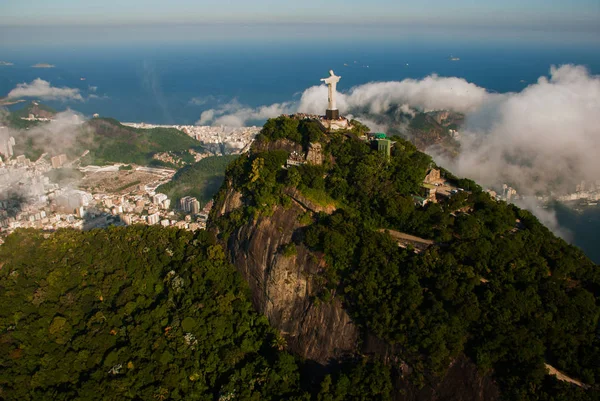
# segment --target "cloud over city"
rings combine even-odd
[[[21,83],[8,93],[7,97],[11,99],[26,98],[34,98],[42,100],[57,100],[64,101],[71,100],[82,101],[84,100],[79,89],[65,87],[61,88],[52,86],[50,82],[38,78],[29,83]]]
[[[592,76],[585,67],[570,65],[551,68],[549,77],[540,77],[538,81],[518,93],[488,95],[478,108],[468,113],[461,143],[461,155],[454,163],[458,173],[471,176],[483,184],[491,185],[501,180],[506,181],[519,188],[522,193],[529,193],[551,189],[562,190],[575,189],[565,187],[581,180],[600,180],[600,161],[596,156],[600,150],[600,76]]]
[[[243,105],[235,99],[230,102],[224,104],[217,108],[204,111],[196,123],[198,125],[213,125],[217,126],[221,125],[229,127],[241,127],[246,125],[250,122],[265,120],[280,115],[294,112],[296,108],[293,102],[276,103],[271,105],[253,108]]]

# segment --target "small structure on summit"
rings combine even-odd
[[[387,139],[378,139],[376,140],[377,146],[377,150],[380,152],[389,160],[391,156],[391,149],[393,145],[393,142]]]
[[[395,143],[395,142],[388,139],[385,133],[380,132],[378,133],[369,133],[365,135],[363,140],[370,142],[371,146],[371,149],[376,150],[384,155],[388,161],[391,157],[391,150]]]
[[[330,130],[351,129],[352,127],[347,119],[343,117],[341,117],[336,103],[336,90],[337,84],[340,80],[342,76],[336,76],[332,69],[329,71],[330,77],[321,79],[328,87],[328,106],[325,117],[320,119],[321,124],[327,129]]]

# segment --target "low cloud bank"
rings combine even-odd
[[[296,108],[293,102],[276,103],[268,106],[263,106],[256,108],[251,108],[240,103],[236,99],[215,109],[210,109],[205,111],[201,114],[200,119],[195,123],[198,125],[213,125],[217,126],[221,125],[229,127],[241,127],[246,125],[250,122],[262,121],[282,114],[286,114],[295,112]]]
[[[574,191],[574,184],[582,180],[591,181],[600,180],[600,160],[597,156],[600,149],[600,76],[591,74],[582,66],[565,65],[559,68],[551,68],[550,77],[542,77],[519,93],[489,95],[474,112],[468,113],[461,143],[462,147],[460,157],[453,163],[458,173],[470,176],[485,185],[494,185],[501,181],[506,182],[518,188],[521,193],[530,194],[549,190],[562,191]]]
[[[81,114],[69,109],[63,112],[57,113],[49,123],[33,127],[25,131],[20,131],[9,128],[4,129],[0,131],[2,138],[14,137],[19,145],[20,141],[31,140],[33,147],[51,155],[52,156],[64,153],[66,149],[73,147],[80,136],[85,133],[82,125],[85,121],[85,117]],[[0,108],[0,124],[6,116],[8,114]]]
[[[57,100],[64,101],[71,100],[82,101],[84,100],[79,89],[65,87],[61,88],[52,86],[49,82],[38,78],[30,83],[21,83],[8,93],[7,97],[11,99],[28,98],[34,98],[42,100]]]
[[[461,78],[432,75],[420,80],[407,79],[399,82],[375,82],[354,87],[338,96],[338,107],[342,113],[366,121],[380,114],[408,114],[417,111],[449,110],[466,114],[462,129],[461,152],[457,158],[451,160],[435,155],[437,161],[460,175],[472,178],[485,186],[496,187],[506,183],[518,189],[519,193],[529,195],[551,191],[559,192],[572,191],[580,180],[593,181],[600,180],[600,100],[600,76],[591,74],[584,66],[563,65],[549,69],[549,76],[543,76],[520,92],[503,94],[493,93]],[[302,112],[321,115],[327,107],[327,88],[322,85],[306,88],[299,100],[252,108],[234,102],[204,112],[197,124],[245,125],[285,113]],[[523,205],[535,213],[559,235],[569,236],[558,229],[554,216],[528,203]]]
[[[432,76],[419,80],[408,79],[400,82],[386,82],[370,83],[352,88],[346,93],[339,93],[338,100],[340,111],[360,119],[369,119],[380,114],[394,112],[409,114],[415,110],[449,110],[466,114],[466,120],[462,129],[461,156],[454,160],[441,160],[460,174],[473,177],[484,185],[495,185],[505,182],[519,188],[520,192],[530,194],[550,188],[559,191],[569,190],[572,183],[584,180],[600,180],[600,158],[596,157],[600,150],[600,78],[581,66],[565,65],[560,67],[552,67],[548,77],[542,77],[519,93],[491,93],[461,78]],[[322,114],[327,106],[327,88],[323,85],[306,89],[298,100],[252,108],[234,101],[203,112],[197,124],[204,125],[208,124],[239,126],[287,113],[300,112]]]
[[[450,77],[450,78],[432,75],[420,80],[407,79],[400,82],[384,82],[370,83],[351,88],[349,93],[337,93],[337,104],[341,113],[346,114],[350,113],[356,116],[385,113],[395,109],[401,109],[406,113],[411,113],[414,108],[427,111],[434,110],[448,109],[465,113],[476,109],[490,94],[484,89],[461,78]],[[207,110],[203,112],[197,124],[202,125],[210,124],[217,125],[224,125],[228,122],[244,125],[254,121],[258,121],[277,116],[283,113],[290,113],[299,112],[313,114],[322,114],[327,107],[327,89],[325,85],[311,87],[305,90],[298,101],[291,101],[253,108],[241,104],[235,100],[219,107]]]

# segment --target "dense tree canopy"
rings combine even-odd
[[[443,375],[454,358],[463,352],[476,362],[482,372],[493,374],[507,399],[521,400],[562,399],[599,399],[596,383],[600,383],[600,270],[577,249],[557,238],[530,213],[508,204],[494,200],[473,181],[461,179],[442,169],[442,176],[465,190],[437,203],[418,208],[412,197],[419,191],[428,169],[434,166],[432,160],[408,142],[395,136],[390,160],[348,132],[336,132],[319,139],[325,147],[324,166],[282,167],[288,154],[284,151],[255,153],[242,157],[230,166],[228,174],[234,187],[243,193],[247,206],[222,217],[216,222],[224,237],[258,214],[268,215],[275,204],[286,206],[286,187],[294,186],[309,197],[329,198],[338,208],[332,215],[318,214],[308,221],[309,226],[296,237],[296,245],[303,244],[326,257],[327,266],[321,273],[320,301],[327,302],[334,297],[341,297],[356,323],[403,350],[400,356],[414,368],[413,382],[423,385]],[[266,123],[263,140],[288,139],[302,144],[307,141],[298,121],[281,117]],[[433,240],[435,244],[416,254],[411,247],[401,248],[383,229],[391,229]],[[558,381],[546,375],[545,362],[591,386],[587,391]]]
[[[267,320],[254,312],[247,298],[247,290],[234,268],[225,261],[223,249],[204,231],[194,236],[190,232],[154,227],[134,226],[87,232],[61,231],[48,236],[32,230],[18,232],[10,236],[0,250],[0,398],[8,400],[49,399],[135,399],[139,400],[168,399],[278,399],[300,397],[298,367],[293,357],[278,350],[278,334],[270,329]]]
[[[324,164],[283,167],[290,154],[285,150],[254,152],[234,160],[227,169],[226,182],[216,200],[223,201],[228,185],[241,192],[244,206],[222,217],[210,216],[223,239],[244,224],[290,204],[289,191],[293,186],[312,201],[334,205],[335,213],[307,213],[300,217],[305,225],[281,251],[289,256],[304,246],[327,262],[315,281],[318,293],[313,302],[329,302],[337,296],[364,333],[370,333],[393,345],[399,359],[413,370],[408,379],[418,386],[434,384],[460,354],[466,354],[484,374],[492,374],[507,400],[598,400],[600,376],[600,270],[578,250],[553,235],[531,213],[492,199],[475,183],[442,170],[442,175],[465,190],[427,207],[417,207],[413,199],[433,161],[409,143],[397,137],[389,159],[356,137],[357,132],[322,133],[312,122],[280,117],[266,123],[258,142],[288,140],[304,146],[319,140],[324,146]],[[63,230],[50,234],[25,229],[12,234],[0,249],[0,373],[0,398],[9,400],[50,399],[166,399],[247,400],[254,399],[389,400],[398,367],[359,356],[323,378],[315,378],[292,356],[282,351],[284,339],[252,310],[245,285],[234,268],[225,261],[225,251],[213,235],[153,227],[134,226],[86,232]],[[417,253],[411,246],[399,247],[389,229],[430,239],[433,244]],[[548,376],[544,364],[548,363],[587,385],[583,389]]]

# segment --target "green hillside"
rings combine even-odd
[[[300,399],[298,366],[293,357],[278,350],[278,337],[264,318],[254,312],[246,294],[247,289],[231,265],[225,261],[223,251],[205,231],[195,236],[188,232],[154,227],[135,226],[87,232],[64,230],[45,238],[42,233],[31,230],[14,233],[0,249],[0,354],[0,400],[82,400],[133,399],[137,400],[196,399],[210,400],[235,395],[235,399]]]
[[[106,118],[92,119],[80,126],[65,126],[57,131],[49,129],[48,123],[32,122],[21,120],[20,116],[27,115],[33,108],[47,110],[43,105],[29,106],[21,111],[10,114],[8,118],[11,126],[19,131],[14,134],[16,139],[15,154],[23,154],[35,161],[43,152],[58,153],[66,153],[70,160],[77,158],[87,149],[91,152],[81,161],[86,164],[102,164],[119,162],[146,165],[177,167],[153,159],[154,153],[173,152],[185,159],[189,159],[188,149],[202,150],[200,143],[182,132],[175,129],[160,128],[150,129],[137,129],[121,125],[117,120]]]
[[[475,182],[441,171],[446,180],[462,190],[421,207],[415,203],[427,171],[436,164],[407,141],[395,136],[389,159],[369,143],[359,140],[356,132],[321,133],[314,121],[281,117],[268,122],[250,152],[232,161],[226,169],[226,183],[215,197],[219,207],[233,190],[240,192],[243,205],[221,216],[221,207],[212,208],[208,231],[193,233],[172,228],[134,226],[84,232],[67,230],[45,233],[33,230],[16,230],[0,248],[0,386],[0,400],[84,400],[117,399],[146,400],[352,400],[435,399],[437,386],[454,362],[468,358],[478,367],[464,382],[492,377],[505,400],[600,400],[600,270],[581,251],[553,235],[531,213],[489,197]],[[318,267],[308,272],[298,265],[284,266],[307,276],[310,286],[297,294],[310,293],[310,304],[334,308],[343,306],[360,334],[353,357],[331,361],[327,367],[285,353],[287,333],[279,332],[253,310],[250,291],[237,270],[225,260],[234,252],[247,252],[237,241],[247,241],[242,232],[263,243],[241,257],[244,265],[282,257],[291,262],[299,250]],[[162,132],[148,133],[123,127],[112,119],[92,120],[89,135],[133,147],[117,156],[124,159],[165,145]],[[195,190],[217,176],[231,159],[209,158],[181,171],[165,188],[176,194]],[[322,143],[324,165],[284,166],[292,148],[306,148],[315,141]],[[272,235],[282,238],[284,227],[271,221],[276,212],[284,219],[299,210],[291,242],[266,254]],[[290,196],[330,207],[327,214],[296,205]],[[547,374],[546,363],[581,383],[578,387]],[[399,246],[399,237],[418,236],[427,247]],[[363,353],[361,346],[374,337],[382,341],[378,350]],[[324,320],[301,321],[315,330],[330,330]],[[464,395],[451,392],[437,399],[462,400]],[[252,280],[269,280],[269,272],[262,270]],[[445,387],[452,389],[460,379],[451,377]],[[100,155],[110,151],[98,145]]]
[[[20,230],[11,235],[0,249],[0,367],[0,400],[44,400],[296,400],[387,399],[391,385],[388,379],[389,369],[380,364],[342,364],[334,377],[322,380],[311,371],[304,369],[301,362],[282,350],[285,343],[278,332],[270,328],[266,318],[255,313],[248,297],[248,288],[233,266],[226,262],[224,250],[207,231],[196,233],[143,225],[90,231],[62,230],[49,235],[33,230]]]
[[[494,200],[472,181],[457,178],[442,170],[447,180],[466,190],[424,207],[416,206],[412,196],[418,195],[427,170],[434,165],[430,157],[420,152],[410,143],[396,136],[390,161],[369,145],[344,132],[335,132],[321,139],[325,150],[323,166],[282,167],[289,154],[286,150],[255,152],[241,157],[228,168],[228,176],[246,201],[246,206],[215,220],[224,241],[244,224],[251,224],[260,216],[269,216],[273,207],[289,205],[288,187],[297,187],[301,193],[331,198],[338,208],[332,215],[314,214],[302,218],[310,225],[294,235],[296,246],[304,244],[318,255],[324,255],[327,265],[317,280],[321,285],[319,301],[330,302],[334,293],[341,298],[356,323],[401,350],[399,357],[415,369],[410,379],[419,386],[427,386],[444,375],[453,359],[464,353],[477,364],[481,372],[493,375],[506,400],[598,399],[599,393],[595,384],[600,382],[600,337],[598,333],[600,314],[600,270],[578,249],[557,238],[530,213],[515,206]],[[421,253],[414,253],[412,247],[400,248],[385,228],[433,240],[434,244]],[[307,121],[288,120],[277,124],[287,127],[283,137],[301,144],[307,141],[303,134]],[[545,362],[592,387],[588,391],[560,382],[546,374]],[[282,131],[276,134],[264,129],[259,141],[275,141],[282,138]],[[225,190],[218,195],[219,202],[224,199]]]
[[[202,205],[208,202],[218,191],[222,184],[227,166],[239,156],[232,155],[230,156],[217,156],[205,158],[198,162],[180,169],[169,183],[163,185],[157,188],[157,192],[167,194],[172,201],[174,207],[179,204],[179,199],[186,196],[191,196],[197,198]]]
[[[112,162],[132,163],[143,165],[158,165],[163,164],[151,158],[153,154],[161,152],[184,152],[191,148],[202,150],[199,142],[178,130],[169,128],[137,129],[121,125],[117,120],[102,118],[89,120],[82,128],[83,135],[79,137],[78,144],[80,148],[90,149],[90,153],[85,161],[91,164],[102,164]]]

